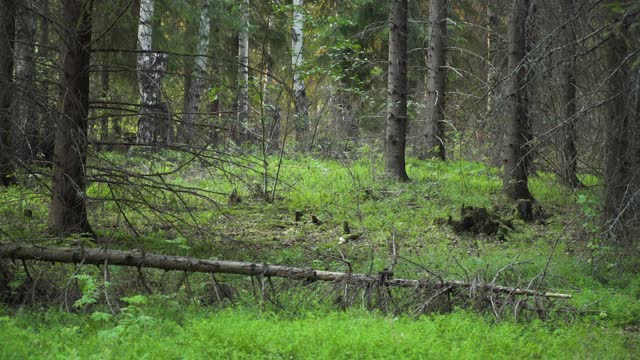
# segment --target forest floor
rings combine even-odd
[[[632,358],[640,352],[640,277],[632,261],[612,254],[611,249],[599,242],[597,178],[582,177],[588,188],[573,192],[560,186],[553,175],[540,172],[530,180],[532,192],[538,201],[533,222],[518,220],[515,208],[502,198],[499,171],[477,163],[408,160],[409,183],[396,183],[385,178],[380,155],[369,152],[356,159],[285,158],[280,165],[277,158],[240,160],[194,159],[185,155],[164,153],[138,157],[108,152],[92,163],[92,184],[88,191],[90,221],[102,245],[112,248],[216,259],[262,262],[326,270],[374,274],[392,266],[395,278],[467,280],[480,279],[510,286],[542,288],[573,295],[571,300],[507,302],[498,310],[487,301],[457,293],[457,298],[421,314],[419,303],[397,306],[404,293],[392,293],[385,303],[372,301],[366,291],[341,292],[336,286],[221,274],[214,276],[155,270],[38,263],[3,262],[4,282],[0,287],[4,302],[0,307],[0,358],[275,358]],[[18,241],[61,246],[96,246],[82,237],[55,239],[46,236],[47,203],[46,178],[34,174],[24,179],[26,186],[0,190],[0,242]],[[461,208],[485,208],[497,225],[488,234],[462,231]],[[213,282],[227,284],[232,300],[212,295]],[[102,182],[108,166],[112,184]]]

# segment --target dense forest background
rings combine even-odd
[[[289,285],[294,272],[306,282],[317,280],[301,269],[334,270],[343,274],[328,280],[345,281],[344,274],[363,274],[350,296],[346,286],[334,302],[341,309],[357,304],[391,313],[448,313],[458,306],[484,311],[499,319],[527,310],[541,318],[554,318],[567,309],[547,302],[550,289],[614,287],[621,295],[610,307],[635,309],[615,319],[617,328],[637,333],[640,309],[631,302],[637,291],[640,243],[640,3],[632,0],[388,0],[291,0],[0,0],[0,300],[8,306],[56,304],[68,310],[123,316],[129,321],[144,301],[130,294],[173,294],[208,305],[246,296],[264,306],[299,308],[311,292]],[[213,269],[147,255],[281,264],[295,269],[243,270],[245,265],[219,264]],[[388,287],[411,287],[424,277],[441,281],[428,286],[431,293],[393,296]],[[233,280],[215,278],[214,272],[251,275],[252,294]],[[573,317],[588,313],[595,295],[574,296]],[[457,288],[474,289],[480,283],[488,293],[470,295]],[[190,286],[188,271],[209,273],[211,278],[196,278]],[[313,295],[335,291],[320,287]],[[527,305],[517,296],[533,296]],[[271,283],[271,277],[284,277],[281,283]],[[518,260],[521,253],[536,260]]]

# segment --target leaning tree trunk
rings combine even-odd
[[[239,34],[238,53],[238,75],[239,83],[238,106],[238,120],[239,132],[237,136],[239,140],[245,140],[248,134],[249,124],[249,0],[241,0],[241,26]]]
[[[12,152],[10,143],[12,123],[10,110],[12,101],[13,89],[13,47],[15,32],[15,5],[14,0],[0,0],[0,5],[2,9],[0,12],[0,185],[5,186],[15,183],[11,156]]]
[[[138,125],[137,142],[143,144],[150,144],[158,140],[167,140],[162,138],[162,129],[168,129],[167,118],[161,100],[161,81],[166,70],[167,60],[166,54],[152,52],[152,42],[153,36],[152,21],[154,10],[154,0],[141,0],[138,31],[138,53],[137,68],[141,105]]]
[[[92,232],[87,219],[86,202],[86,167],[87,135],[89,92],[89,73],[91,52],[90,48],[92,27],[91,20],[92,0],[65,0],[63,4],[63,48],[61,61],[59,111],[60,115],[56,122],[55,135],[52,192],[49,217],[49,229],[51,233],[60,236],[72,233],[85,233]]]
[[[302,150],[308,150],[311,146],[309,136],[309,131],[308,108],[309,106],[301,70],[303,62],[303,57],[304,17],[303,10],[304,0],[293,0],[293,23],[291,32],[292,38],[292,57],[293,79],[293,87],[295,107],[295,131],[298,148]]]
[[[428,90],[427,103],[429,117],[427,120],[426,146],[421,155],[421,158],[436,157],[442,160],[446,160],[446,152],[444,140],[445,132],[445,115],[446,95],[445,91],[446,79],[446,60],[445,51],[447,44],[447,26],[448,0],[431,0],[429,12],[430,39],[428,55],[428,81],[427,86]]]
[[[35,93],[35,83],[34,79],[35,73],[35,44],[36,24],[34,4],[33,0],[22,0],[16,8],[16,41],[14,46],[15,52],[15,88],[18,94],[14,98],[12,111],[14,136],[16,156],[23,161],[29,161],[34,158],[37,135],[36,105],[33,100]]]
[[[562,92],[564,100],[564,123],[562,127],[561,152],[561,181],[567,186],[575,189],[583,186],[577,176],[577,151],[576,142],[577,140],[576,115],[576,44],[577,38],[575,24],[570,22],[565,29],[563,38],[567,47],[565,53],[565,61],[562,68],[561,79]],[[575,6],[573,1],[560,2],[562,7],[563,21],[575,17]]]
[[[392,0],[390,16],[388,81],[387,94],[387,114],[385,138],[385,170],[388,175],[403,182],[409,180],[405,167],[405,156],[407,121],[407,47],[408,15],[407,0]]]
[[[180,133],[185,144],[191,144],[193,136],[193,124],[197,121],[199,108],[201,100],[201,95],[206,75],[206,70],[207,56],[209,45],[210,22],[209,7],[209,0],[203,0],[200,18],[198,37],[198,43],[193,72],[189,85],[187,96],[185,103],[185,109]]]
[[[503,192],[513,200],[523,199],[532,200],[533,198],[528,187],[528,177],[526,159],[528,148],[527,140],[529,136],[528,116],[527,91],[525,58],[526,40],[526,21],[529,8],[530,0],[514,0],[510,25],[509,44],[509,70],[510,74],[509,105],[509,132],[504,163]]]

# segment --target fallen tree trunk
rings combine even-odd
[[[101,265],[107,263],[111,265],[142,267],[181,271],[211,273],[218,273],[288,278],[297,280],[316,281],[328,281],[332,282],[347,281],[369,284],[380,284],[381,276],[317,270],[294,267],[245,262],[202,259],[180,256],[175,256],[147,253],[140,251],[109,250],[94,248],[69,248],[0,243],[0,258],[5,258],[21,260],[34,260],[65,263],[79,263]],[[388,278],[384,276],[384,285],[410,288],[435,287],[472,288],[505,294],[567,299],[573,297],[569,294],[545,292],[498,285],[491,283],[438,280],[432,281]]]

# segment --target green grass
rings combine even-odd
[[[145,270],[148,284],[165,284],[173,300],[152,298],[152,304],[131,306],[116,318],[101,315],[105,305],[82,307],[78,314],[32,308],[19,311],[0,309],[0,358],[34,358],[33,349],[41,349],[40,358],[532,358],[631,358],[640,350],[638,332],[640,321],[640,274],[615,272],[617,259],[607,259],[604,267],[594,268],[592,258],[604,250],[593,246],[599,210],[598,179],[591,176],[583,178],[594,187],[574,192],[559,186],[553,175],[541,173],[531,178],[530,189],[550,216],[544,224],[514,221],[515,228],[503,238],[457,234],[445,225],[435,225],[436,218],[458,217],[462,204],[497,209],[503,217],[513,217],[513,207],[502,196],[499,170],[468,161],[439,162],[408,159],[409,183],[397,183],[385,177],[380,154],[367,153],[358,160],[330,160],[305,157],[283,159],[275,202],[269,203],[257,194],[263,180],[260,161],[235,158],[214,168],[195,162],[163,178],[167,183],[209,191],[214,203],[185,193],[179,197],[154,188],[137,194],[124,186],[112,186],[118,197],[148,201],[155,210],[134,204],[122,203],[127,219],[142,236],[136,237],[126,224],[115,203],[99,199],[110,196],[110,188],[96,182],[88,188],[90,222],[99,235],[113,240],[112,247],[218,259],[257,261],[339,271],[348,270],[341,257],[348,259],[355,272],[379,271],[390,263],[389,243],[393,237],[399,246],[401,259],[395,269],[396,277],[422,278],[428,275],[424,268],[451,279],[465,279],[469,274],[491,280],[499,270],[511,262],[524,262],[500,274],[498,283],[525,285],[547,268],[544,286],[574,295],[573,299],[553,306],[546,321],[532,320],[530,316],[496,322],[490,314],[478,314],[460,309],[448,314],[420,318],[394,317],[353,309],[340,313],[330,299],[318,300],[302,286],[282,294],[285,311],[266,303],[260,310],[247,278],[219,275],[218,280],[235,285],[242,295],[238,306],[223,310],[189,305],[205,297],[208,275],[191,275],[189,291],[182,284],[182,274]],[[45,238],[48,196],[43,185],[32,179],[24,186],[0,190],[0,240],[30,238],[39,243],[69,245],[71,241]],[[171,171],[187,158],[180,154],[160,153],[142,161],[117,153],[106,153],[102,161],[142,172]],[[112,268],[110,289],[112,300],[145,292],[134,269]],[[67,267],[59,273],[42,264],[32,268],[54,287],[65,288],[74,269]],[[344,220],[363,237],[346,244],[338,244]],[[77,272],[90,278],[102,295],[101,269],[85,266]],[[10,285],[15,290],[27,279],[19,265],[10,265],[18,275]],[[239,205],[228,205],[226,195],[236,188],[243,200]],[[277,157],[269,159],[268,174],[273,177],[278,170]],[[295,222],[292,217],[297,209],[304,212],[303,222]],[[312,214],[323,220],[319,226],[309,222]],[[23,217],[24,209],[32,209],[34,218]],[[272,189],[275,180],[270,176],[267,188]],[[567,313],[563,308],[578,310]]]
[[[432,359],[463,359],[564,358],[573,359],[596,358],[619,359],[629,358],[634,350],[638,350],[637,338],[632,340],[619,330],[580,322],[570,326],[559,324],[550,325],[539,321],[524,324],[509,322],[494,323],[486,318],[463,311],[414,319],[389,317],[357,311],[310,314],[293,318],[236,309],[213,312],[189,309],[180,322],[167,318],[138,315],[138,318],[100,321],[86,316],[64,314],[53,311],[42,313],[24,313],[11,317],[0,317],[0,359],[41,358],[80,359],[165,359],[246,358],[381,359],[419,358]]]

